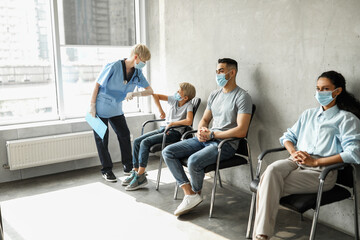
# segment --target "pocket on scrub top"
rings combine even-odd
[[[102,95],[98,95],[97,97],[96,110],[98,115],[104,117],[105,117],[112,114],[112,113],[116,107],[116,101],[113,99],[109,97]]]

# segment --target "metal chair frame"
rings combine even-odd
[[[1,209],[1,205],[0,207],[0,240],[4,240],[3,223],[2,220]]]
[[[209,214],[209,218],[213,217],[212,216],[215,201],[215,197],[217,182],[218,178],[220,187],[223,187],[222,184],[220,173],[220,161],[222,149],[222,146],[227,142],[231,141],[240,140],[245,141],[247,146],[248,156],[242,155],[241,155],[237,153],[235,155],[245,159],[249,165],[250,170],[251,180],[253,179],[252,163],[251,158],[251,153],[249,144],[247,138],[229,138],[221,141],[218,146],[218,151],[216,164],[216,168],[214,172],[214,177],[212,190],[210,208]],[[178,188],[179,188],[177,183],[175,183],[174,199],[176,200],[177,198]],[[192,134],[197,132],[197,130],[187,131],[183,136],[182,139],[187,136],[187,135]],[[241,163],[243,164],[236,165],[239,166],[243,165],[246,163]]]
[[[354,218],[354,223],[355,239],[358,240],[359,238],[358,218],[358,214],[356,180],[356,167],[352,164],[341,163],[337,163],[332,165],[326,166],[319,176],[319,186],[317,194],[311,230],[309,239],[311,240],[315,239],[315,235],[321,204],[322,197],[323,193],[323,188],[324,182],[329,172],[336,170],[340,170],[350,165],[352,167],[353,181],[353,191],[354,211],[355,209]],[[257,188],[260,178],[261,165],[264,158],[267,154],[277,152],[285,151],[286,149],[283,147],[277,148],[265,150],[259,155],[255,178],[250,185],[252,193],[252,197],[249,217],[246,235],[246,238],[250,239],[253,229],[253,222],[255,214],[256,194]]]

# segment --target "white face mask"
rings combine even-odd
[[[224,74],[226,73],[222,73],[220,74],[216,74],[216,81],[218,85],[218,86],[223,87],[225,86],[230,79],[228,81],[225,77],[225,75],[228,73]],[[230,72],[229,70],[228,74]]]
[[[337,94],[333,99],[332,94],[336,89],[332,91],[316,91],[315,98],[317,99],[321,106],[326,106],[330,104],[337,96]]]
[[[139,61],[139,63],[136,63],[135,61],[134,67],[137,69],[141,69],[147,64],[145,62]]]

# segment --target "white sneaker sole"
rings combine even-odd
[[[127,191],[132,191],[143,188],[144,187],[149,183],[147,182],[144,183],[133,188],[130,188],[129,186],[124,189]]]
[[[174,213],[175,216],[179,216],[184,214],[190,211],[197,206],[204,200],[202,198],[201,201],[196,204],[193,206],[187,209],[181,210],[183,211],[175,212]]]
[[[107,180],[105,176],[102,176],[106,181],[111,182],[117,182],[117,179],[112,180],[108,179]]]
[[[122,186],[127,186],[131,183],[122,182]]]

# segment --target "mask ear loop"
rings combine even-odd
[[[339,97],[340,94],[338,94],[336,95],[335,95],[334,99],[336,99],[338,95]],[[340,88],[337,88],[333,90],[332,93],[339,89]]]

